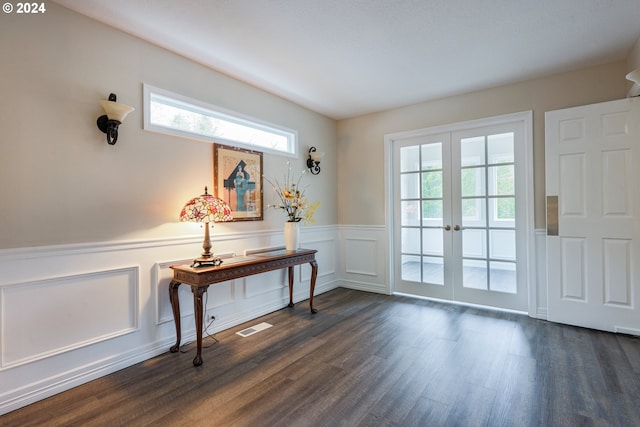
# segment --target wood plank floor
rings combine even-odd
[[[337,289],[316,297],[317,315],[309,315],[307,302],[300,303],[293,309],[284,309],[216,335],[218,342],[203,350],[204,366],[192,367],[193,348],[184,353],[167,353],[0,417],[1,426],[321,426],[640,426],[640,339],[551,323],[518,315],[416,299]],[[244,339],[234,333],[262,321],[274,326]]]

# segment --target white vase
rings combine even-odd
[[[284,233],[285,247],[287,251],[292,251],[298,249],[299,245],[299,222],[285,222],[284,227]]]

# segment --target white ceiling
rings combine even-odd
[[[340,119],[600,64],[626,59],[640,35],[640,0],[54,0],[60,4],[248,83],[335,119]]]

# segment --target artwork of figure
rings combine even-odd
[[[254,151],[241,149],[236,147],[228,147],[218,144],[214,144],[214,187],[218,197],[226,201],[231,207],[234,221],[263,220],[262,197],[262,153]]]
[[[248,188],[248,184],[250,177],[248,173],[244,170],[242,165],[239,165],[234,181],[234,183],[237,199],[237,204],[236,211],[246,211],[247,209],[245,201],[245,195]]]

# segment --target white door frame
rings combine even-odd
[[[387,232],[387,248],[386,259],[388,260],[387,279],[390,294],[395,293],[395,275],[394,254],[396,249],[394,245],[394,212],[393,205],[394,195],[392,190],[393,186],[393,143],[397,140],[425,135],[455,132],[475,128],[501,124],[508,122],[523,121],[525,130],[524,140],[525,146],[524,172],[526,179],[525,192],[526,208],[524,226],[526,230],[524,246],[526,250],[524,257],[526,261],[526,272],[528,295],[528,315],[535,318],[537,309],[535,245],[534,202],[533,151],[533,111],[526,111],[516,113],[425,128],[388,134],[384,135],[384,175],[385,197],[385,224]]]

